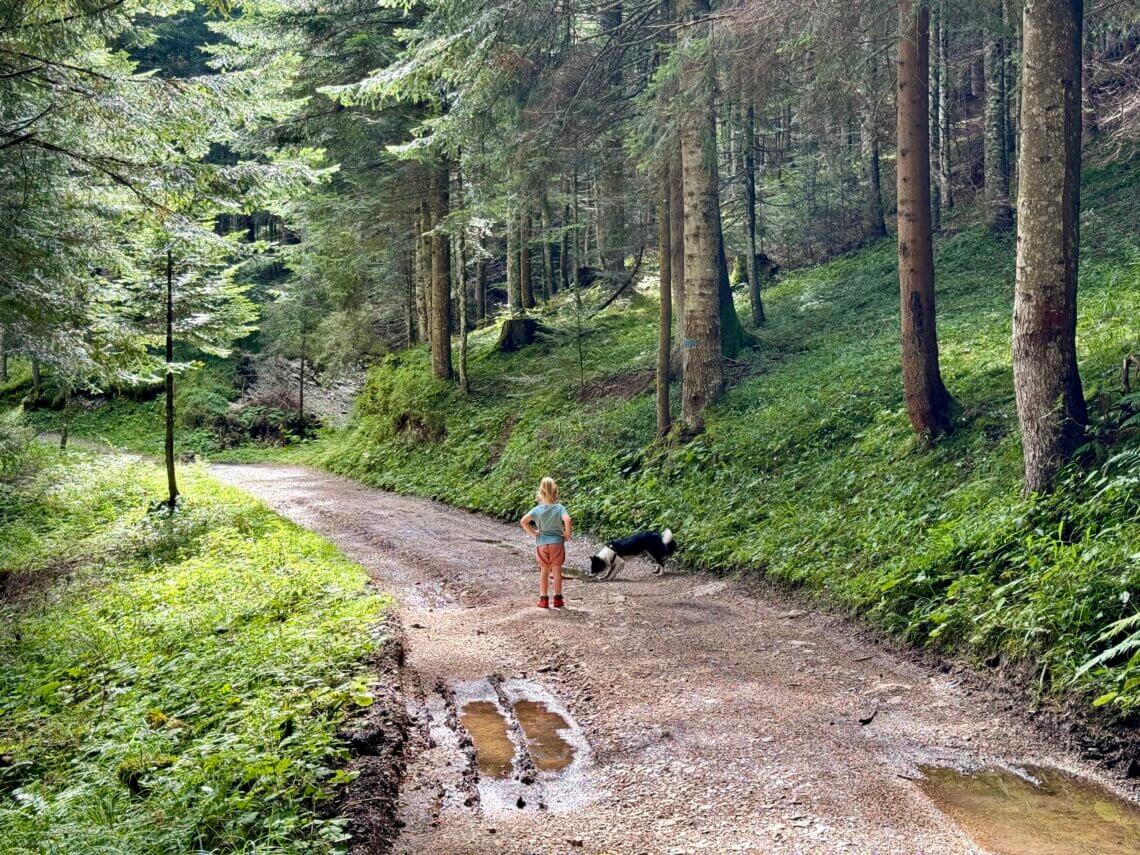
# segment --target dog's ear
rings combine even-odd
[[[591,564],[591,573],[596,575],[604,570],[606,566],[605,562],[601,558],[595,555],[590,558]]]

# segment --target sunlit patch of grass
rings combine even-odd
[[[364,591],[365,572],[321,538],[285,521],[238,491],[221,486],[195,467],[180,471],[185,503],[175,516],[147,513],[148,503],[162,494],[163,474],[154,464],[74,453],[58,458],[16,487],[0,485],[0,576],[11,574],[10,595],[0,612],[0,838],[5,852],[94,852],[259,851],[319,853],[336,851],[345,838],[342,823],[321,811],[345,777],[346,748],[335,734],[347,714],[369,701],[362,661],[378,644],[371,634],[389,601]]]

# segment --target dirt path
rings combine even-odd
[[[378,587],[399,595],[408,645],[408,701],[422,728],[422,744],[412,749],[399,812],[405,829],[394,848],[403,853],[728,853],[960,853],[981,851],[932,805],[915,782],[919,764],[1033,760],[1093,775],[1076,760],[946,674],[929,671],[867,640],[842,619],[803,611],[777,595],[759,599],[709,576],[671,575],[656,579],[642,561],[627,566],[623,579],[611,583],[567,582],[568,608],[560,613],[534,609],[535,574],[529,544],[519,528],[422,500],[393,495],[295,466],[213,466],[215,475],[258,496],[289,518],[328,537],[371,571]],[[515,756],[514,777],[498,780],[475,774],[457,715],[475,700],[507,714],[509,731],[522,745],[512,704],[521,697],[544,701],[570,723],[561,735],[575,752],[571,767],[557,775],[533,768],[542,746]],[[569,566],[583,568],[596,544],[578,540],[569,545]]]

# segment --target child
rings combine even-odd
[[[524,531],[536,538],[536,555],[540,570],[540,596],[537,606],[541,608],[549,608],[548,581],[553,576],[554,597],[553,608],[564,608],[562,592],[562,569],[565,562],[565,552],[564,543],[571,539],[572,523],[566,508],[558,502],[558,487],[551,477],[543,477],[536,496],[538,504],[521,519],[520,524]]]

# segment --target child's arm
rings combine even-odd
[[[539,533],[537,526],[534,526],[533,521],[533,516],[531,513],[527,513],[520,521],[520,525],[527,534],[533,537],[537,537]]]
[[[568,513],[563,513],[562,517],[563,531],[563,537],[564,541],[570,541],[572,533],[572,520]]]

